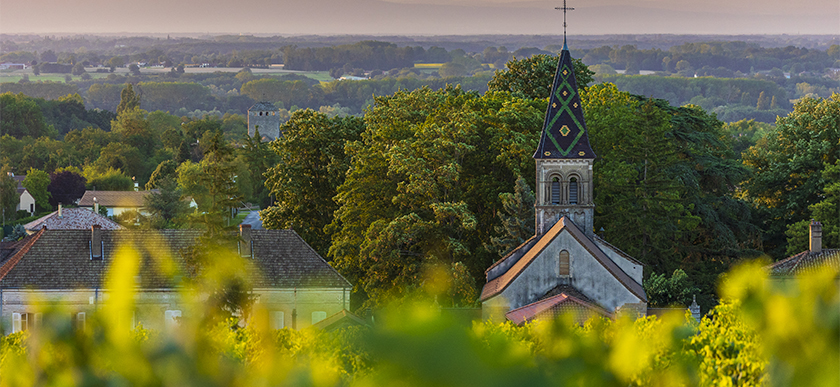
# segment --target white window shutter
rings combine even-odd
[[[19,313],[13,313],[12,316],[13,333],[20,332],[21,330],[21,314]]]
[[[86,313],[84,312],[80,312],[76,314],[76,319],[77,327],[78,329],[83,330],[85,329],[86,319]]]
[[[271,314],[271,325],[272,329],[281,329],[285,327],[284,320],[284,312],[282,311],[272,311]]]

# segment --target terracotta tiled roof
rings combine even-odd
[[[486,274],[496,267],[504,263],[509,259],[516,254],[524,254],[535,244],[537,240],[536,236],[533,236],[512,250],[502,258],[495,262],[489,267],[485,270],[485,274]]]
[[[836,271],[840,271],[840,249],[824,249],[821,253],[813,254],[807,250],[777,262],[767,267],[769,269],[772,276],[791,276],[815,270],[826,266]]]
[[[552,289],[547,292],[544,296],[539,299],[542,300],[561,294],[565,294],[586,302],[592,304],[597,305],[597,302],[596,302],[572,286],[563,284],[564,285],[559,285]]]
[[[144,205],[144,198],[156,190],[150,191],[86,191],[78,204],[81,207],[94,207],[94,198],[96,198],[99,204],[103,206],[110,207],[135,208],[142,208]]]
[[[505,316],[515,324],[520,325],[538,318],[552,319],[564,313],[571,312],[578,313],[578,322],[583,322],[593,314],[597,314],[611,318],[612,314],[591,303],[569,295],[561,293],[554,296],[544,299],[538,301],[507,312]]]
[[[35,231],[45,227],[51,230],[89,230],[91,226],[98,225],[107,230],[114,230],[123,229],[124,227],[109,219],[84,208],[67,208],[62,210],[62,217],[59,217],[57,211],[35,220],[24,225],[25,230]]]
[[[643,301],[647,301],[643,287],[628,275],[608,257],[572,222],[564,216],[547,232],[541,236],[534,246],[508,270],[502,275],[488,282],[483,288],[480,300],[484,301],[500,293],[522,273],[552,241],[558,235],[565,229],[611,274],[626,288],[637,297]]]
[[[119,245],[132,240],[143,258],[140,273],[140,286],[146,288],[168,288],[176,286],[181,279],[163,270],[168,261],[183,269],[185,263],[179,252],[195,243],[196,238],[202,235],[201,230],[163,230],[157,231],[135,230],[100,230],[104,249],[104,257],[100,260],[92,260],[90,254],[91,230],[57,230],[43,229],[26,239],[28,244],[20,249],[0,267],[0,285],[9,288],[61,289],[85,288],[90,289],[103,286],[105,274]],[[332,268],[292,230],[252,230],[254,275],[252,285],[256,288],[331,287],[349,288],[353,286]]]
[[[0,266],[0,281],[10,272],[31,249],[34,244],[36,243],[46,230],[42,230],[25,238],[15,245],[15,250],[10,257],[3,262],[2,266]]]

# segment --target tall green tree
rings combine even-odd
[[[8,93],[4,93],[0,95],[0,125],[0,136],[7,135],[13,136],[19,138],[26,136],[37,137],[48,135],[52,135],[54,130],[46,124],[41,110],[34,100],[21,93],[17,94]]]
[[[778,118],[775,129],[771,130],[763,139],[744,153],[744,163],[752,170],[743,186],[743,195],[761,212],[764,231],[764,249],[775,258],[783,258],[787,252],[785,232],[789,225],[808,220],[811,213],[808,207],[822,202],[828,185],[833,182],[826,179],[825,169],[836,164],[840,158],[840,94],[835,93],[829,98],[802,98],[795,104],[794,109],[788,116]]]
[[[27,172],[26,177],[23,181],[22,184],[30,193],[33,197],[39,211],[48,211],[52,208],[49,202],[50,194],[47,189],[50,183],[50,177],[48,173],[31,167]]]
[[[498,251],[500,257],[505,255],[533,236],[535,232],[535,196],[533,190],[528,182],[520,176],[516,181],[513,193],[503,193],[499,195],[504,209],[498,214],[501,221],[500,225],[496,227],[496,233],[501,236],[491,238],[492,249]]]
[[[506,69],[502,70],[497,70],[488,85],[490,91],[506,91],[523,98],[544,99],[549,97],[560,56],[544,54],[539,54],[525,59],[514,59],[507,62]],[[577,84],[580,89],[585,89],[593,80],[594,72],[590,70],[581,60],[572,58]]]
[[[17,193],[17,184],[14,178],[10,175],[11,169],[9,166],[4,164],[0,169],[0,212],[2,212],[2,221],[4,226],[7,221],[13,221],[16,217],[16,211],[19,204],[19,196]]]
[[[278,163],[280,155],[274,152],[268,142],[263,142],[258,130],[256,128],[254,138],[244,133],[244,145],[241,149],[241,154],[248,171],[251,196],[248,200],[255,203],[263,209],[267,208],[270,204],[270,191],[267,186],[265,174]]]
[[[79,173],[67,170],[50,174],[51,181],[47,189],[50,194],[50,204],[55,207],[59,204],[69,205],[74,203],[84,195],[86,179]]]
[[[120,94],[120,102],[116,109],[117,115],[121,115],[123,112],[141,108],[140,107],[140,96],[135,93],[133,86],[129,82]]]
[[[840,160],[833,165],[827,165],[823,172],[825,184],[821,191],[822,200],[809,206],[809,218],[822,223],[822,248],[840,248]],[[793,255],[810,249],[810,219],[805,219],[788,225],[785,234],[787,238],[787,248],[786,255]]]
[[[199,181],[206,189],[206,199],[207,207],[199,217],[201,222],[205,225],[211,234],[219,234],[227,226],[227,222],[231,216],[231,211],[239,206],[243,198],[236,183],[236,168],[233,163],[234,155],[234,150],[225,140],[222,131],[215,131],[206,142],[206,147],[204,153],[204,158],[201,163],[201,169],[202,173],[199,177]]]
[[[169,179],[176,181],[177,179],[177,172],[176,172],[178,165],[175,161],[169,160],[165,160],[158,165],[153,173],[145,187],[146,190],[150,190],[158,188],[162,181]]]
[[[333,222],[333,214],[338,207],[334,199],[337,193],[337,188],[343,184],[350,165],[350,156],[345,151],[345,144],[358,141],[365,127],[362,119],[354,117],[330,118],[323,114],[307,109],[294,112],[290,120],[281,127],[282,136],[271,144],[271,151],[278,160],[265,171],[265,186],[274,198],[274,204],[260,212],[264,227],[271,229],[292,228],[325,257],[330,245],[330,235],[326,233],[325,227]],[[261,155],[266,145],[256,136],[248,140],[246,147],[254,150],[249,151],[253,173],[257,174],[269,158]]]
[[[145,197],[144,202],[144,208],[150,215],[148,220],[148,224],[151,228],[158,229],[164,229],[179,228],[182,217],[188,212],[189,204],[182,199],[182,193],[176,181],[173,176],[166,176],[156,181],[156,187],[158,191],[152,193]]]
[[[365,115],[366,130],[360,140],[348,143],[344,148],[351,158],[351,165],[336,197],[340,206],[328,231],[334,233],[330,253],[337,268],[370,297],[373,303],[404,296],[421,285],[432,268],[463,263],[473,279],[481,277],[485,268],[499,256],[484,247],[495,233],[499,221],[495,214],[503,209],[499,194],[511,191],[518,175],[533,179],[533,162],[531,155],[537,143],[544,102],[516,98],[507,93],[488,93],[483,96],[449,87],[435,92],[427,88],[376,98],[374,106]]]
[[[667,101],[636,96],[620,91],[613,84],[601,84],[589,88],[582,96],[592,147],[598,156],[594,168],[596,213],[595,227],[607,240],[647,264],[649,273],[668,274],[679,268],[689,274],[704,294],[697,297],[701,305],[711,305],[719,274],[740,258],[756,254],[761,245],[760,234],[747,202],[735,197],[736,187],[746,176],[746,170],[738,161],[719,120],[695,106],[673,107]]]

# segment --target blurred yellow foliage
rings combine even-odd
[[[553,321],[538,321],[522,326],[476,322],[470,327],[453,322],[433,304],[405,304],[381,312],[375,328],[349,327],[334,332],[270,330],[258,303],[246,325],[237,318],[215,319],[203,318],[212,312],[204,294],[226,282],[224,273],[240,276],[249,269],[229,254],[217,265],[206,265],[204,270],[220,270],[184,286],[183,297],[194,297],[198,318],[185,317],[175,332],[152,332],[138,325],[131,331],[117,316],[133,307],[136,288],[134,278],[141,262],[137,251],[130,247],[121,249],[107,278],[110,296],[101,312],[92,315],[85,330],[74,329],[66,311],[45,306],[43,327],[3,337],[0,346],[0,386],[64,386],[89,385],[174,386],[265,386],[273,385],[316,386],[509,386],[513,385],[648,386],[840,386],[840,304],[837,272],[827,270],[787,281],[769,279],[759,264],[748,264],[731,271],[721,285],[722,302],[699,322],[679,313],[661,317],[605,319],[595,317],[582,326],[574,323],[574,316],[565,316]]]

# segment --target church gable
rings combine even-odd
[[[572,223],[565,216],[547,233],[515,264],[504,274],[488,282],[482,293],[481,301],[487,301],[497,296],[501,296],[510,308],[517,308],[531,303],[539,299],[556,286],[566,284],[572,286],[600,305],[610,310],[629,302],[635,303],[646,300],[643,289],[637,281],[626,273],[608,257]]]
[[[629,255],[606,241],[599,236],[595,235],[593,239],[595,243],[613,262],[638,283],[642,283],[643,279],[643,270],[644,264]]]

